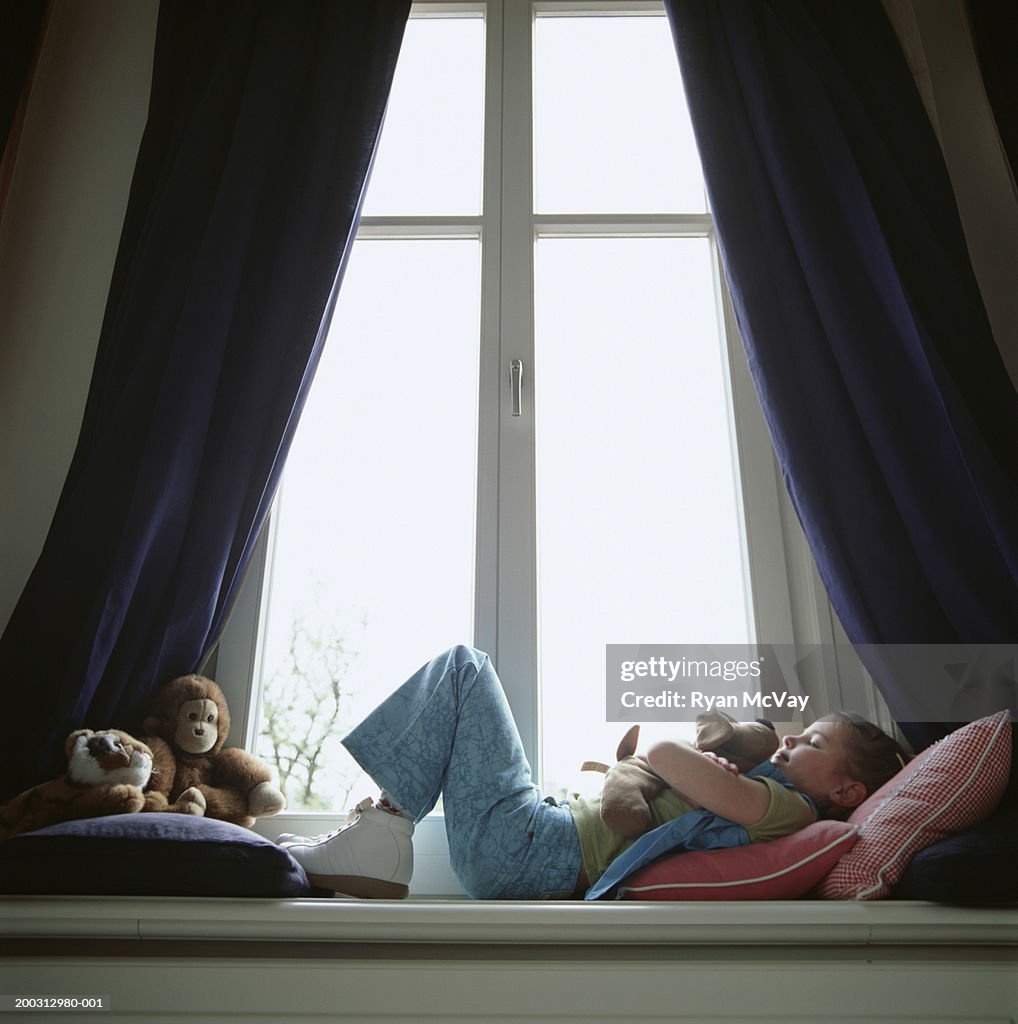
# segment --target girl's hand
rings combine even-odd
[[[727,759],[718,755],[711,751],[700,751],[701,755],[728,771],[732,774],[739,775],[740,771],[738,767]]]

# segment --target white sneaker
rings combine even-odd
[[[304,869],[313,885],[355,897],[399,899],[407,898],[413,870],[413,820],[374,808],[371,799],[359,803],[343,827],[321,836],[308,838],[283,834],[276,840]]]

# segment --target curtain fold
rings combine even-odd
[[[0,7],[4,29],[0,36],[0,44],[2,55],[0,62],[0,152],[6,141],[15,117],[34,58],[43,24],[46,7],[45,0],[4,0]]]
[[[47,8],[46,0],[0,0],[0,24],[4,28],[0,33],[0,219],[4,209],[20,133],[20,129],[39,45],[45,30]]]
[[[0,643],[8,705],[19,725],[17,740],[3,750],[3,788],[11,794],[62,770],[62,740],[74,727],[136,728],[152,691],[171,676],[196,669],[218,635],[265,516],[315,367],[356,227],[409,7],[409,0],[290,0],[286,3],[219,0],[197,4],[166,2],[160,7],[149,118],[141,144],[80,436],[43,551]]]
[[[1014,643],[1018,637],[1018,402],[994,342],[971,267],[945,165],[895,37],[877,0],[836,3],[789,0],[666,0],[722,253],[750,364],[784,477],[834,608],[854,645]],[[907,726],[921,683],[895,678],[876,663],[869,665],[909,739],[920,744],[949,729],[948,723]]]
[[[967,11],[975,49],[988,99],[996,122],[1000,139],[1014,179],[1018,179],[1018,54],[1018,6],[1011,0],[968,0]]]

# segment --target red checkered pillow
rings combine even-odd
[[[670,854],[641,869],[625,880],[618,893],[618,899],[645,900],[785,900],[798,898],[808,892],[856,842],[859,829],[844,821],[825,820],[816,822],[790,835],[771,841],[730,848]]]
[[[815,895],[825,899],[877,899],[886,896],[901,877],[911,858],[920,850],[983,819],[994,809],[1006,788],[1011,762],[1011,712],[1003,711],[960,728],[921,753],[850,815],[849,822],[860,826],[860,836],[852,851],[840,860],[817,888]]]

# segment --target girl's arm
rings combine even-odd
[[[769,809],[770,793],[766,786],[757,780],[734,774],[727,768],[688,745],[671,741],[662,741],[650,748],[647,759],[654,771],[674,790],[692,802],[741,825],[750,826],[759,821]]]

